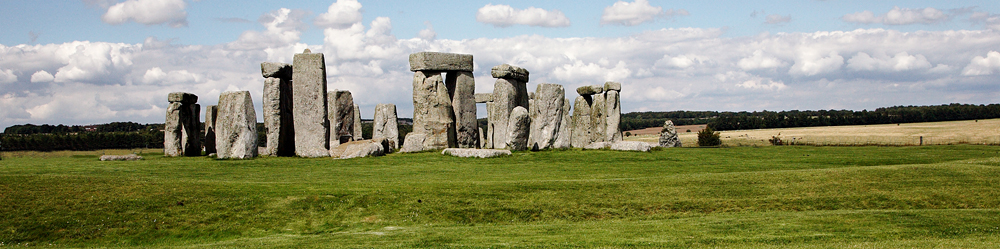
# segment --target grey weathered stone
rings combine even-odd
[[[491,93],[476,93],[474,96],[476,104],[477,103],[483,103],[492,102],[493,100],[493,94]]]
[[[488,117],[487,118],[487,128],[485,136],[486,144],[484,148],[489,149],[494,149],[496,145],[496,137],[502,137],[496,134],[498,134],[496,129],[500,129],[501,125],[503,130],[506,130],[506,122],[502,123],[498,121],[502,118],[497,114],[496,107],[496,102],[487,102],[486,104]],[[506,120],[505,116],[502,120]]]
[[[384,139],[378,140],[363,140],[347,142],[339,145],[331,150],[331,157],[338,159],[345,159],[367,157],[382,156],[386,154],[386,144],[383,145]]]
[[[201,139],[200,104],[186,104],[184,108],[188,110],[186,112],[182,112],[181,121],[183,123],[182,128],[183,131],[182,136],[182,141],[184,150],[183,154],[186,156],[201,156],[202,148],[201,143]]]
[[[510,113],[515,107],[519,106],[517,100],[517,87],[514,85],[521,84],[516,81],[501,78],[496,80],[493,93],[494,97],[492,104],[493,106],[490,119],[493,123],[489,130],[492,134],[493,148],[498,149],[506,148],[508,129],[509,119]]]
[[[208,154],[217,153],[216,146],[216,122],[218,109],[218,105],[210,105],[205,108],[205,113],[204,130],[205,134],[204,139],[204,143],[205,153]]]
[[[414,104],[413,127],[412,133],[425,134],[422,148],[427,150],[436,149],[442,149],[456,146],[455,116],[448,89],[439,72],[418,71],[414,73],[413,88],[413,100]],[[403,143],[409,143],[408,139]]]
[[[591,134],[591,109],[590,104],[585,96],[578,96],[575,100],[572,117],[573,129],[571,133],[571,146],[575,148],[583,148],[591,143],[590,132]]]
[[[171,157],[181,156],[184,155],[182,139],[183,135],[183,126],[181,120],[182,110],[185,106],[180,102],[170,102],[167,108],[164,129],[164,155]]]
[[[144,157],[133,154],[128,154],[130,155],[103,155],[99,157],[100,161],[130,161],[143,160],[143,158]]]
[[[621,83],[608,81],[608,82],[605,83],[604,87],[604,91],[621,91]]]
[[[557,132],[555,141],[553,145],[553,148],[561,149],[570,148],[572,139],[573,124],[570,113],[572,104],[569,99],[564,98],[562,110],[563,115],[562,115],[558,132]]]
[[[202,151],[201,144],[201,140],[200,105],[196,104],[198,98],[195,94],[180,92],[175,92],[168,94],[169,105],[166,112],[164,136],[164,156],[200,156]]]
[[[613,142],[623,141],[622,133],[620,127],[621,114],[620,105],[620,97],[618,91],[608,91],[605,93],[606,97],[606,111],[605,115],[606,122],[605,141]]]
[[[660,134],[658,145],[661,147],[681,147],[682,145],[677,133],[675,126],[671,120],[668,120],[664,122],[663,128]]]
[[[473,71],[474,66],[473,61],[473,56],[468,54],[441,53],[439,52],[420,52],[416,53],[410,54],[409,58],[410,70],[415,72],[418,71],[464,71],[469,72]]]
[[[605,142],[606,140],[607,121],[606,117],[607,111],[606,98],[604,94],[596,94],[591,96],[594,98],[591,106],[591,142]]]
[[[464,157],[489,158],[503,156],[507,156],[513,154],[508,150],[484,149],[453,148],[449,148],[442,151],[442,155],[449,155],[459,157]]]
[[[353,137],[354,140],[364,140],[363,131],[361,120],[361,115],[360,108],[358,105],[354,105],[353,127],[354,134]]]
[[[610,144],[610,149],[614,150],[623,151],[632,151],[649,152],[653,146],[645,142],[635,141],[621,141],[615,142]]]
[[[478,147],[476,147],[482,149],[486,148],[486,138],[484,135],[483,129],[480,127],[478,127],[479,139],[480,142]]]
[[[564,116],[563,112],[565,100],[565,93],[563,85],[542,83],[537,85],[535,98],[529,109],[534,109],[533,118],[530,125],[529,146],[532,150],[541,150],[553,148]]]
[[[219,100],[219,110],[217,124],[217,157],[226,159],[230,158],[237,159],[248,159],[258,156],[257,135],[256,127],[257,123],[253,102],[249,91],[230,91],[221,93]]]
[[[327,81],[324,55],[320,53],[310,53],[307,48],[304,53],[295,55],[293,61],[293,72],[292,91],[293,111],[294,143],[296,155],[303,157],[324,157],[329,156],[328,150],[330,133],[327,112]]]
[[[192,104],[197,103],[198,98],[199,97],[195,95],[190,93],[182,92],[172,92],[168,94],[168,102],[179,102],[183,104]]]
[[[477,111],[475,95],[475,80],[472,72],[458,71],[447,72],[446,84],[451,94],[451,103],[453,108],[455,119],[456,142],[458,148],[477,148],[479,143],[478,134],[478,128]]]
[[[602,85],[590,85],[588,86],[583,86],[576,89],[578,94],[582,96],[599,94],[604,92],[604,86]]]
[[[529,73],[526,69],[514,66],[507,64],[501,64],[503,65],[496,66],[491,69],[491,74],[493,78],[503,78],[516,80],[522,82],[529,82]]]
[[[265,151],[261,154],[273,156],[295,156],[294,143],[294,135],[291,96],[292,85],[290,80],[272,77],[264,79],[263,98],[263,114],[266,138],[266,144]]]
[[[509,119],[508,128],[507,143],[506,148],[516,151],[527,150],[528,141],[528,137],[530,130],[530,125],[531,121],[527,110],[523,107],[519,106],[512,109]]]
[[[395,104],[377,104],[375,113],[372,139],[384,139],[388,140],[393,150],[398,150],[400,145],[399,140],[397,113]]]
[[[600,149],[606,149],[610,147],[611,145],[611,143],[605,142],[593,142],[595,143],[591,143],[584,147],[582,148],[587,149],[593,150]]]
[[[421,133],[415,133],[411,132],[406,135],[402,146],[400,152],[404,153],[419,152],[429,150],[423,146],[426,139],[426,135]]]
[[[286,80],[292,80],[293,69],[292,65],[284,63],[270,62],[262,62],[261,65],[261,70],[263,78],[278,78]]]
[[[354,140],[354,104],[351,92],[344,90],[330,91],[327,95],[329,99],[328,105],[329,109],[328,111],[330,128],[330,136],[329,145],[332,149],[344,143]]]

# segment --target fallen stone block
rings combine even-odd
[[[103,155],[100,157],[100,161],[128,161],[143,160],[143,157],[134,154],[131,154],[127,155]]]
[[[513,154],[508,150],[486,149],[471,149],[453,148],[449,148],[442,151],[442,155],[450,155],[452,156],[470,158],[468,157],[485,158],[489,158],[503,156],[507,156]]]
[[[620,151],[632,151],[649,152],[652,147],[649,143],[637,141],[620,141],[614,143],[610,145],[610,149]]]

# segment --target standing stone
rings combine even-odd
[[[417,71],[414,76],[413,85],[413,98],[414,106],[413,129],[412,134],[423,134],[424,138],[420,146],[415,145],[405,146],[405,143],[417,142],[408,138],[404,140],[404,147],[411,148],[421,148],[417,151],[449,148],[456,146],[455,116],[449,92],[439,72]]]
[[[182,115],[183,129],[182,139],[185,156],[201,156],[202,149],[201,142],[201,137],[200,106],[199,104],[189,104],[187,107],[188,111]]]
[[[164,152],[165,156],[200,156],[201,152],[200,107],[197,103],[198,98],[195,94],[180,92],[173,92],[167,95],[169,104],[166,113],[164,136]]]
[[[561,149],[570,148],[571,146],[572,135],[573,125],[570,112],[572,103],[566,98],[564,98],[562,110],[563,115],[562,115],[559,129],[556,136],[556,139],[553,145],[553,148]]]
[[[295,54],[293,61],[293,72],[292,91],[293,111],[294,143],[296,155],[303,157],[324,157],[329,156],[328,150],[330,133],[327,112],[327,85],[325,59],[323,53],[311,53],[307,48],[302,54]]]
[[[663,128],[660,133],[659,144],[660,147],[681,147],[682,145],[677,133],[675,126],[671,120],[668,120],[664,122]]]
[[[477,112],[475,92],[475,81],[472,72],[466,71],[453,71],[447,73],[446,85],[451,92],[451,99],[453,110],[455,114],[456,136],[456,140],[458,148],[477,148],[479,143]]]
[[[400,145],[399,142],[398,125],[396,107],[394,104],[377,104],[374,119],[372,140],[381,139],[387,139],[393,150],[398,150]]]
[[[486,148],[486,138],[484,137],[484,133],[481,127],[478,127],[479,139],[480,143],[477,148],[484,149],[482,148]]]
[[[517,151],[528,150],[528,139],[531,122],[528,112],[524,107],[519,106],[514,108],[511,112],[510,118],[508,126],[509,130],[507,145],[506,147],[512,150]]]
[[[587,96],[578,96],[575,100],[572,120],[573,126],[571,144],[573,148],[583,148],[591,143],[590,133],[591,131],[591,108]]]
[[[180,156],[184,155],[182,139],[183,135],[183,126],[181,120],[182,110],[184,106],[181,102],[170,102],[167,108],[164,133],[164,155],[172,157]]]
[[[216,146],[216,122],[218,109],[218,105],[211,105],[206,107],[205,111],[205,122],[204,126],[205,132],[205,138],[204,145],[206,154],[210,154],[217,153]]]
[[[486,103],[488,117],[487,118],[488,120],[486,134],[486,146],[483,148],[490,149],[494,149],[496,146],[496,137],[501,137],[496,135],[497,133],[496,129],[498,129],[502,126],[505,131],[506,129],[506,122],[503,123],[503,125],[499,125],[500,124],[499,120],[501,119],[497,113],[496,107],[496,103],[491,101]],[[502,119],[506,120],[506,116]]]
[[[360,107],[358,105],[354,105],[353,129],[354,132],[353,139],[355,141],[364,140],[363,131],[361,117]]]
[[[604,94],[596,94],[592,95],[593,101],[591,108],[591,143],[596,142],[606,142],[607,121],[606,116],[607,111],[606,98]]]
[[[495,123],[494,127],[490,127],[490,132],[494,135],[491,138],[493,142],[493,148],[498,149],[506,148],[508,131],[507,124],[509,124],[509,119],[510,113],[514,108],[518,106],[517,101],[517,87],[514,85],[520,84],[515,81],[501,78],[494,83],[494,92],[492,116],[490,119]]]
[[[219,99],[219,120],[217,120],[217,146],[218,148],[217,157],[225,159],[249,159],[257,156],[258,152],[257,141],[256,120],[256,116],[250,93],[247,91],[232,91],[222,93]]]
[[[529,138],[529,147],[533,150],[541,150],[553,148],[562,124],[565,95],[563,85],[542,83],[537,85],[534,99],[529,109],[534,109]]]
[[[292,85],[290,80],[278,78],[267,78],[264,80],[263,103],[263,115],[266,132],[266,146],[263,155],[278,156],[295,156],[294,143],[294,130],[292,126]],[[266,63],[261,63],[263,68]]]
[[[328,105],[329,109],[330,136],[329,145],[331,148],[335,148],[339,145],[353,140],[354,136],[354,113],[355,109],[352,94],[348,91],[342,89],[337,91],[332,91],[328,93],[329,101]]]
[[[620,100],[619,91],[612,90],[605,92],[606,98],[606,105],[607,109],[606,114],[606,121],[605,140],[609,142],[617,142],[623,140],[622,133],[620,127],[621,112],[620,107]]]

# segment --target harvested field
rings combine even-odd
[[[834,146],[860,146],[865,145],[904,146],[927,145],[972,144],[1000,144],[1000,119],[978,120],[918,123],[851,126],[836,126],[746,130],[724,131],[720,132],[721,138],[725,146],[761,146],[770,145],[769,139],[777,137],[787,144],[801,145]],[[696,146],[697,136],[693,129],[691,133],[679,133],[683,146]],[[659,136],[655,134],[631,136],[625,140],[656,143]]]

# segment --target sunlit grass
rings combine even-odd
[[[1000,214],[1000,151],[998,147],[961,145],[910,147],[787,147],[683,148],[659,150],[650,153],[573,150],[517,153],[507,157],[487,159],[454,158],[431,152],[346,160],[291,158],[260,158],[252,160],[217,160],[209,158],[164,158],[146,152],[146,160],[131,162],[98,162],[96,155],[55,152],[6,157],[0,163],[0,244],[5,245],[109,246],[254,247],[524,247],[528,246],[641,247],[935,247],[996,247]]]

